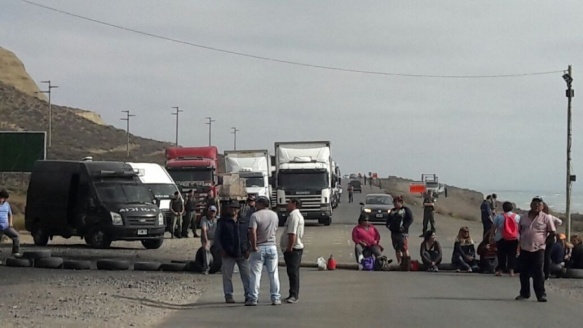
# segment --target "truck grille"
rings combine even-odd
[[[139,217],[130,217],[126,219],[129,226],[139,227],[144,226],[152,226],[156,224],[156,218],[154,217],[149,218]]]
[[[321,207],[321,196],[319,195],[286,195],[286,199],[297,198],[302,204],[300,211],[320,211]]]

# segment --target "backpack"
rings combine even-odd
[[[503,214],[504,220],[502,232],[502,237],[506,240],[514,240],[518,239],[518,225],[515,220],[516,214],[512,213],[513,214],[509,215],[505,214]]]
[[[362,270],[365,271],[373,271],[374,269],[375,261],[374,257],[370,256],[371,257],[365,257],[361,260]]]
[[[379,256],[381,257],[377,257],[375,261],[375,265],[374,270],[377,271],[390,271],[390,263],[391,263],[386,256]]]

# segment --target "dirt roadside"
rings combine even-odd
[[[82,271],[8,267],[1,265],[0,270],[0,283],[2,294],[0,301],[0,327],[155,327],[168,313],[188,306],[196,302],[200,294],[205,291],[209,282],[206,276],[190,273],[86,270]],[[140,243],[122,242],[115,242],[112,249],[98,250],[89,248],[78,238],[65,239],[56,238],[45,248],[33,247],[31,235],[21,235],[23,250],[51,249],[52,255],[69,259],[97,260],[102,259],[122,259],[132,261],[155,261],[167,263],[173,260],[191,260],[200,244],[196,238],[167,240],[159,250],[144,250]],[[3,263],[10,253],[10,244],[2,243],[0,259]]]

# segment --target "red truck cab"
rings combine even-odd
[[[209,147],[171,147],[166,149],[166,162],[165,167],[182,193],[192,190],[197,204],[197,215],[201,215],[206,207],[206,198],[210,190],[216,196],[217,195],[218,175],[218,149],[214,146]]]

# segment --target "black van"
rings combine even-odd
[[[113,240],[140,240],[146,249],[156,249],[162,246],[165,227],[164,218],[156,204],[156,200],[147,187],[141,183],[136,172],[128,164],[121,162],[91,161],[70,161],[42,160],[35,163],[28,188],[25,212],[25,227],[33,236],[35,245],[45,246],[54,235],[68,238],[79,235],[88,245],[98,248],[108,248]]]

